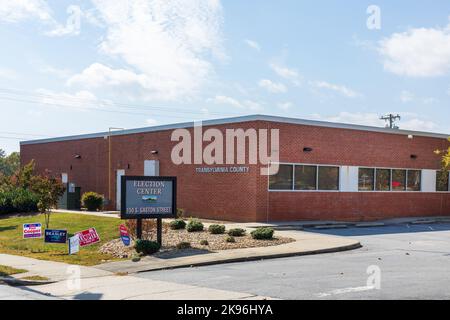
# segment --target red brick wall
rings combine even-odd
[[[441,215],[450,214],[450,194],[438,193],[433,194],[419,193],[335,193],[267,192],[267,177],[260,175],[260,165],[251,165],[249,174],[201,174],[195,172],[195,168],[207,165],[173,165],[170,157],[172,148],[177,143],[170,141],[171,131],[154,132],[112,137],[111,192],[114,206],[116,191],[116,170],[125,169],[127,175],[142,175],[144,170],[144,160],[160,159],[160,174],[164,176],[178,176],[178,206],[186,210],[187,215],[216,219],[247,221],[323,219],[368,220],[393,217],[420,215]],[[223,131],[227,128],[251,128],[280,129],[280,161],[284,162],[400,168],[439,169],[439,159],[432,151],[445,148],[448,144],[444,139],[417,137],[411,140],[404,135],[387,134],[352,130],[285,124],[259,121],[216,127]],[[82,187],[82,192],[96,191],[108,197],[108,139],[89,139],[30,145],[23,145],[21,149],[22,163],[35,159],[38,171],[49,169],[55,174],[68,173],[70,181]],[[303,147],[312,147],[313,152],[303,153]],[[410,158],[411,153],[417,155],[416,161]],[[158,150],[158,155],[152,155],[151,150]],[[82,159],[74,159],[75,154],[81,155]]]
[[[270,128],[280,128],[280,161],[290,163],[321,164],[397,168],[440,169],[440,158],[433,153],[438,149],[446,149],[450,144],[444,139],[421,137],[416,136],[412,139],[408,139],[407,135],[390,134],[342,129],[292,125],[288,124],[266,123]],[[267,177],[264,184],[262,180],[258,185],[258,220],[264,221],[268,219],[272,221],[307,220],[329,219],[338,220],[353,220],[358,221],[384,219],[393,217],[450,215],[450,193],[394,193],[390,192],[382,193],[306,192],[267,192]],[[307,153],[303,152],[303,147],[311,147],[313,151]],[[417,159],[411,159],[412,154],[416,155]]]

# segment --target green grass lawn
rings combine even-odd
[[[0,277],[10,276],[11,275],[25,273],[29,271],[23,269],[19,269],[13,268],[8,266],[0,265]]]
[[[56,261],[89,266],[99,264],[104,260],[117,260],[108,255],[98,253],[98,250],[101,245],[113,239],[119,238],[119,225],[124,222],[119,219],[76,214],[56,213],[52,213],[50,223],[50,229],[61,229],[68,230],[69,236],[91,227],[95,227],[101,239],[100,243],[80,248],[80,253],[68,256],[68,245],[60,244],[48,244],[44,243],[44,239],[23,239],[22,234],[23,223],[42,223],[44,233],[45,226],[44,219],[44,215],[37,215],[6,218],[0,218],[0,253],[25,256],[37,259]]]

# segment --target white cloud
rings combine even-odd
[[[360,113],[340,112],[339,114],[331,116],[322,116],[318,114],[311,115],[314,119],[333,122],[345,123],[362,125],[384,127],[384,121],[380,120],[380,116],[375,113]]]
[[[52,13],[49,7],[45,1],[41,0],[0,0],[0,22],[15,23],[30,19],[37,19],[44,22],[53,22]]]
[[[450,23],[445,28],[414,28],[402,33],[393,33],[390,37],[380,41],[378,50],[382,57],[385,70],[398,75],[416,77],[430,77],[444,75],[450,71]]]
[[[279,109],[284,110],[282,111],[286,111],[293,107],[293,104],[290,102],[283,102],[285,103],[280,103],[277,105]]]
[[[403,103],[407,103],[413,101],[415,96],[414,94],[406,90],[403,90],[400,95],[400,101]]]
[[[150,126],[156,125],[158,121],[154,119],[150,118],[148,119],[146,119],[146,124],[148,125],[152,125]]]
[[[187,1],[181,0],[126,1],[93,0],[101,21],[106,26],[106,35],[99,46],[102,53],[115,59],[119,58],[126,64],[126,68],[116,69],[98,63],[94,63],[79,74],[71,78],[69,84],[84,84],[96,87],[133,84],[139,87],[144,99],[174,100],[193,96],[209,78],[213,71],[213,66],[210,60],[212,56],[219,60],[225,58],[221,47],[222,40],[221,29],[223,17],[221,5],[219,0],[212,0],[208,1],[198,0]]]
[[[330,90],[338,93],[346,97],[351,98],[355,98],[360,97],[363,95],[343,85],[339,85],[330,83],[325,81],[310,81],[309,84],[314,88]]]
[[[19,78],[19,76],[15,70],[8,68],[6,68],[0,67],[0,78],[3,78],[9,80],[15,80]]]
[[[36,93],[40,103],[56,108],[72,108],[76,110],[83,110],[95,108],[109,105],[106,101],[102,101],[98,100],[96,96],[92,93],[88,91],[79,91],[73,94],[64,92],[54,92],[50,90],[44,89],[37,89]]]
[[[261,79],[258,83],[259,86],[263,88],[272,93],[283,93],[287,92],[287,89],[285,85],[281,83],[277,83],[267,79]]]
[[[245,39],[247,40],[244,40],[247,45],[251,48],[254,49],[259,52],[261,51],[261,47],[260,47],[259,43],[253,40]]]
[[[270,68],[279,76],[292,82],[292,84],[296,86],[300,86],[302,81],[302,77],[300,75],[297,70],[286,67],[275,63],[270,63]]]
[[[131,71],[123,69],[114,69],[99,63],[94,63],[82,71],[81,73],[74,75],[68,79],[67,83],[69,86],[78,85],[86,87],[96,88],[106,86],[117,86],[138,85],[144,88],[152,85],[147,81],[150,81],[146,75],[142,74],[139,75]]]
[[[416,119],[408,119],[405,121],[399,123],[400,128],[403,129],[407,130],[426,131],[434,131],[438,128],[437,124],[431,121],[424,120],[415,118]]]
[[[241,109],[248,109],[254,111],[261,110],[262,108],[261,104],[257,102],[248,99],[243,101],[242,102],[238,100],[231,97],[220,95],[218,95],[211,99],[208,99],[207,102],[211,102],[215,104],[232,106],[233,107]]]
[[[335,122],[370,126],[379,127],[385,127],[386,124],[384,120],[380,120],[380,115],[373,113],[363,113],[359,112],[355,113],[345,112],[340,112],[339,114],[331,116],[322,116],[318,114],[312,115],[312,118],[319,120]],[[400,120],[397,124],[401,129],[419,131],[434,131],[438,129],[438,125],[432,121],[419,119],[417,114],[403,114],[401,122]]]
[[[53,66],[45,64],[38,68],[38,71],[42,73],[47,74],[53,75],[59,78],[66,79],[69,77],[70,77],[71,72],[69,69],[53,67]]]

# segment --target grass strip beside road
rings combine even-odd
[[[19,269],[8,266],[2,265],[0,265],[0,277],[4,277],[28,272],[28,270],[23,269]]]
[[[99,247],[105,243],[119,237],[119,225],[123,222],[119,219],[78,214],[60,213],[52,213],[50,223],[50,229],[62,229],[68,231],[69,236],[81,231],[94,227],[100,236],[101,242],[93,245],[80,248],[80,252],[73,255],[68,255],[68,244],[50,244],[44,243],[44,239],[23,239],[22,230],[24,223],[42,223],[43,229],[45,228],[44,215],[40,215],[22,216],[0,219],[0,253],[23,256],[43,260],[47,260],[89,266],[99,264],[106,260],[118,260],[108,255],[98,252]]]

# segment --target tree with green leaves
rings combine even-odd
[[[446,149],[448,150],[437,150],[434,152],[438,155],[442,155],[442,164],[443,170],[447,171],[450,170],[450,146]],[[450,138],[448,138],[449,143],[450,142]]]
[[[30,190],[36,194],[39,199],[37,204],[39,212],[45,215],[45,220],[46,228],[49,228],[50,221],[51,209],[56,207],[58,202],[60,198],[65,192],[65,187],[59,179],[54,178],[47,175],[35,175],[31,177]]]
[[[20,155],[18,152],[14,152],[7,156],[4,150],[0,149],[0,174],[7,177],[13,175],[20,167]]]

